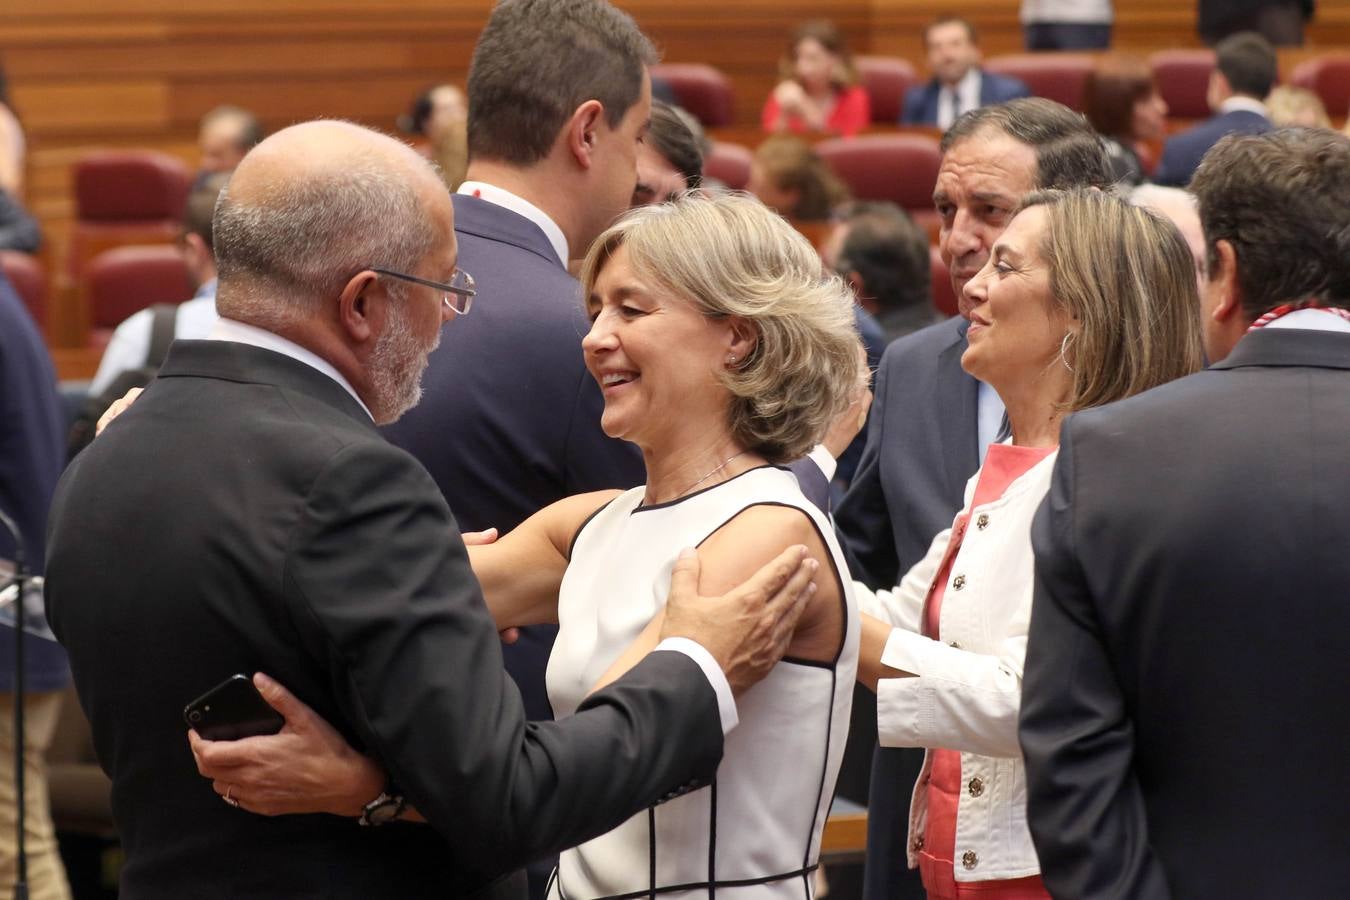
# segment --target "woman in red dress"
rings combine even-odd
[[[762,112],[763,126],[766,132],[827,133],[850,136],[867,126],[870,120],[870,101],[865,89],[861,87],[842,35],[831,22],[820,20],[805,23],[796,29],[786,55],[780,64],[781,80],[769,97]]]

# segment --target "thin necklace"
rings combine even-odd
[[[676,495],[677,499],[686,495],[695,488],[727,467],[733,461],[746,454],[749,450],[743,450],[726,459],[720,464],[697,480],[690,484],[682,491]]]

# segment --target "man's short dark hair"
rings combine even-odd
[[[213,242],[213,220],[215,208],[220,194],[229,180],[229,173],[217,173],[204,177],[190,192],[184,208],[183,229],[185,234],[196,234],[203,240],[207,248],[214,253]]]
[[[978,44],[978,36],[976,28],[971,21],[961,16],[952,14],[945,14],[936,18],[924,27],[922,35],[925,46],[927,46],[930,32],[936,28],[948,25],[955,24],[962,26],[966,31],[971,44]]]
[[[691,190],[700,187],[702,181],[704,158],[698,135],[692,129],[678,108],[660,101],[653,101],[651,122],[646,137],[646,143],[680,173],[684,180],[686,188]]]
[[[1280,304],[1311,299],[1339,307],[1350,304],[1350,152],[1350,138],[1328,130],[1290,128],[1253,136],[1232,134],[1219,141],[1203,159],[1189,187],[1197,196],[1211,274],[1215,274],[1218,260],[1215,243],[1228,240],[1235,250],[1244,314],[1253,319]]]
[[[834,266],[842,274],[858,272],[868,293],[884,311],[922,305],[926,308],[931,303],[930,252],[927,234],[894,202],[856,202],[845,209],[840,219],[849,229]]]
[[[597,100],[604,106],[607,122],[614,128],[640,97],[644,67],[656,63],[657,53],[631,17],[603,0],[502,0],[493,11],[475,47],[468,79],[468,129],[470,158],[487,158],[527,167],[548,155],[559,133],[577,108],[588,100]]]
[[[265,136],[265,131],[259,119],[251,112],[238,106],[222,105],[212,109],[202,117],[201,124],[204,127],[219,120],[232,120],[237,124],[236,143],[241,152],[246,152],[262,141]]]
[[[1263,99],[1269,94],[1277,76],[1277,58],[1274,48],[1264,36],[1255,32],[1239,32],[1222,40],[1215,45],[1216,65],[1219,72],[1225,77],[1234,93]]]
[[[957,143],[988,129],[996,130],[1034,149],[1037,159],[1035,186],[1039,189],[1070,189],[1078,187],[1095,187],[1106,189],[1114,184],[1114,176],[1102,141],[1084,116],[1055,101],[1032,96],[969,111],[960,116],[942,138],[941,150],[944,155]]]

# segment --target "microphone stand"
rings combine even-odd
[[[24,748],[25,742],[24,719],[25,663],[24,619],[26,611],[24,603],[24,588],[28,579],[26,570],[23,540],[18,528],[11,518],[0,511],[0,524],[8,531],[14,542],[14,571],[11,581],[16,590],[14,624],[15,675],[14,686],[14,756],[17,823],[16,834],[16,876],[13,893],[14,900],[29,900],[25,841],[26,807],[25,801]]]

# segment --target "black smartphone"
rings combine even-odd
[[[284,718],[266,703],[248,676],[236,674],[188,704],[184,711],[184,718],[187,724],[207,740],[234,740],[246,737],[274,734],[280,731],[284,724]]]

